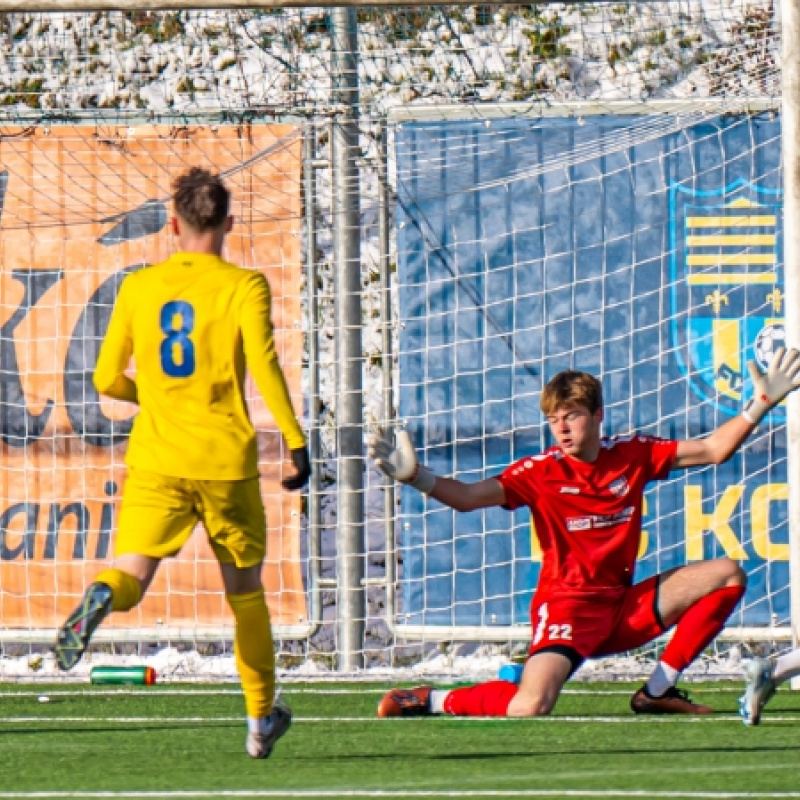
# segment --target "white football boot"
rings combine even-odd
[[[745,726],[757,726],[760,722],[761,711],[776,691],[777,687],[773,679],[774,662],[769,659],[757,657],[750,660],[745,668],[746,686],[744,695],[739,700],[739,713]]]
[[[275,744],[291,727],[292,719],[292,712],[289,706],[278,696],[268,717],[269,725],[268,729],[265,733],[248,731],[246,743],[246,751],[251,758],[262,759],[269,757]]]

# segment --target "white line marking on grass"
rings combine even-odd
[[[22,716],[18,717],[0,717],[0,724],[57,723],[163,723],[189,724],[221,722],[244,722],[244,716],[228,717],[134,717],[111,716],[105,717],[53,717]],[[300,721],[295,718],[293,722]]]
[[[11,800],[33,800],[39,798],[88,798],[101,800],[105,798],[330,798],[352,797],[403,798],[451,797],[455,798],[488,797],[512,798],[519,797],[559,797],[636,798],[686,798],[690,800],[723,800],[730,799],[754,800],[758,798],[800,798],[800,792],[689,791],[669,790],[595,790],[563,789],[471,790],[341,790],[277,790],[155,791],[58,791],[0,792],[0,798]]]
[[[564,689],[560,694],[579,695],[590,695],[613,696],[620,695],[629,696],[633,693],[630,689],[618,690],[602,690],[580,689]],[[704,693],[729,693],[733,692],[742,693],[742,686],[714,687],[706,687],[701,683],[689,683],[683,684],[693,692]]]
[[[123,687],[116,689],[94,690],[88,687],[82,690],[49,690],[48,686],[43,684],[38,691],[0,692],[0,698],[29,697],[38,697],[44,694],[50,697],[80,697],[84,698],[95,696],[120,696],[143,695],[153,696],[222,695],[241,696],[241,689],[188,690],[134,689],[127,689]]]
[[[229,689],[128,689],[124,688],[97,690],[90,688],[70,690],[50,690],[44,683],[38,691],[0,692],[0,698],[29,697],[38,697],[45,693],[51,697],[131,696],[237,696],[241,695],[241,688]],[[284,684],[284,694],[291,695],[375,695],[386,693],[387,687],[352,689],[296,689],[290,684]],[[560,694],[565,695],[606,696],[631,696],[633,690],[611,690],[565,689]],[[692,691],[705,694],[718,693],[742,693],[741,686],[703,688],[701,684],[691,684]]]
[[[724,715],[682,716],[652,716],[644,715],[625,717],[597,716],[551,716],[530,718],[490,717],[460,717],[443,715],[436,718],[468,724],[474,721],[494,721],[513,724],[527,723],[532,724],[563,723],[640,724],[694,723],[741,722],[739,715]],[[18,716],[0,717],[0,724],[56,723],[167,723],[184,724],[244,721],[244,716],[184,716],[180,717],[160,716],[43,716]],[[293,717],[293,723],[367,723],[390,724],[394,722],[413,724],[430,718],[412,717],[388,719],[381,719],[375,716],[351,717],[320,716],[316,717]],[[770,723],[779,722],[795,723],[800,722],[800,716],[771,715],[767,718]]]

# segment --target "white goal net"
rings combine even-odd
[[[543,383],[561,368],[586,369],[601,377],[607,397],[607,434],[699,435],[734,414],[751,391],[743,365],[752,356],[764,363],[784,335],[779,17],[768,1],[676,2],[358,9],[360,251],[365,429],[407,426],[431,468],[474,481],[549,443],[537,403]],[[121,274],[166,256],[172,246],[165,232],[170,177],[188,165],[212,166],[228,176],[241,224],[228,257],[266,272],[274,289],[284,365],[314,447],[316,479],[301,503],[280,494],[278,480],[287,465],[273,422],[255,405],[271,535],[266,580],[280,641],[280,664],[291,674],[329,674],[341,660],[341,612],[337,582],[339,483],[337,354],[335,204],[329,132],[343,110],[332,88],[331,20],[326,8],[280,10],[6,14],[0,27],[0,167],[2,258],[0,264],[2,491],[0,498],[0,619],[8,672],[26,672],[59,620],[113,549],[114,509],[124,477],[124,439],[131,411],[95,397],[88,378]],[[528,637],[528,605],[540,566],[528,515],[498,510],[461,516],[403,489],[394,502],[377,471],[367,464],[364,488],[365,518],[363,660],[366,667],[472,673],[494,669]],[[790,616],[785,411],[765,422],[742,453],[723,467],[680,474],[648,493],[639,576],[723,553],[742,561],[751,581],[727,637],[746,645],[785,638]],[[211,556],[199,535],[181,559],[170,565],[141,610],[108,626],[99,650],[128,649],[138,659],[171,644],[221,657],[214,674],[232,674],[229,620]],[[198,674],[211,662],[183,654],[174,673]]]

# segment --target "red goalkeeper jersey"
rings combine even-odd
[[[521,459],[507,468],[498,478],[505,490],[508,508],[512,510],[525,505],[530,507],[543,555],[543,561],[537,591],[557,595],[620,594],[631,584],[641,533],[643,494],[648,482],[666,478],[676,457],[677,442],[641,435],[602,440],[599,457],[591,464],[567,456],[556,446],[538,455]]]

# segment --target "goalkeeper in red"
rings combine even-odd
[[[675,687],[681,674],[722,629],[746,589],[746,575],[737,562],[724,558],[679,567],[634,584],[632,580],[641,531],[643,494],[648,482],[665,479],[671,470],[723,463],[736,451],[767,412],[800,384],[800,352],[780,349],[764,375],[752,361],[748,366],[754,382],[754,396],[742,413],[700,440],[671,441],[638,434],[610,439],[600,437],[603,409],[600,381],[588,374],[569,370],[554,376],[542,393],[541,406],[556,444],[543,453],[518,460],[497,477],[470,484],[436,475],[418,461],[408,433],[398,433],[397,446],[373,436],[369,450],[380,470],[460,512],[501,505],[509,510],[529,506],[543,555],[539,582],[531,604],[532,641],[520,684],[502,680],[446,691],[425,687],[387,692],[378,706],[379,717],[435,714],[524,717],[550,714],[565,683],[585,659],[615,654],[642,646],[674,627],[675,631],[648,681],[631,697],[631,709],[638,714],[709,714],[713,709],[692,702],[687,693]]]
[[[98,574],[78,606],[58,631],[55,652],[60,669],[71,669],[81,658],[95,629],[109,613],[129,611],[141,601],[162,559],[176,555],[201,520],[220,565],[226,595],[235,619],[234,651],[248,715],[247,753],[253,758],[265,758],[291,724],[291,711],[282,701],[274,701],[274,656],[270,620],[260,577],[266,550],[266,523],[257,466],[257,440],[244,397],[245,367],[249,368],[291,451],[296,473],[282,482],[287,490],[301,489],[311,474],[305,438],[294,413],[273,340],[268,283],[262,273],[237,267],[221,259],[225,236],[232,228],[229,191],[217,176],[195,167],[175,180],[171,226],[180,249],[165,262],[128,275],[122,283],[97,363],[93,381],[101,394],[139,405],[125,457],[128,469],[119,516],[113,567]],[[125,374],[132,355],[136,366],[135,380]]]

